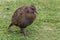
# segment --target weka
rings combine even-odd
[[[30,25],[32,24],[36,17],[37,11],[36,12],[36,7],[32,5],[33,6],[23,6],[17,9],[14,13],[12,17],[12,21],[8,28],[9,30],[11,26],[14,25],[18,26],[21,30],[19,31],[24,35],[26,35],[26,31],[25,33],[24,28],[25,28]]]

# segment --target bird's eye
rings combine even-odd
[[[34,13],[34,10],[28,10],[27,13]]]

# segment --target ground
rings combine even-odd
[[[60,40],[60,0],[0,0],[0,40]],[[20,30],[18,27],[14,26],[12,26],[11,31],[13,32],[8,32],[8,29],[7,29],[9,25],[11,22],[11,18],[15,10],[20,7],[24,5],[30,5],[33,4],[36,6],[38,14],[37,15],[36,19],[33,23],[33,24],[29,26],[25,29],[28,33],[28,36],[25,36],[25,37],[21,34],[19,30]]]

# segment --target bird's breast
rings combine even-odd
[[[26,14],[25,18],[26,16],[26,19],[30,20],[34,20],[36,17],[36,15],[34,14]]]

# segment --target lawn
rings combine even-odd
[[[0,40],[60,40],[60,0],[0,0]],[[18,27],[14,26],[12,26],[11,31],[13,32],[8,32],[8,29],[7,29],[9,25],[11,22],[11,18],[15,10],[20,7],[24,5],[28,5],[28,6],[32,4],[34,4],[36,7],[38,13],[36,19],[33,23],[33,24],[29,26],[25,29],[28,33],[28,36],[24,37],[19,31],[20,29]]]

